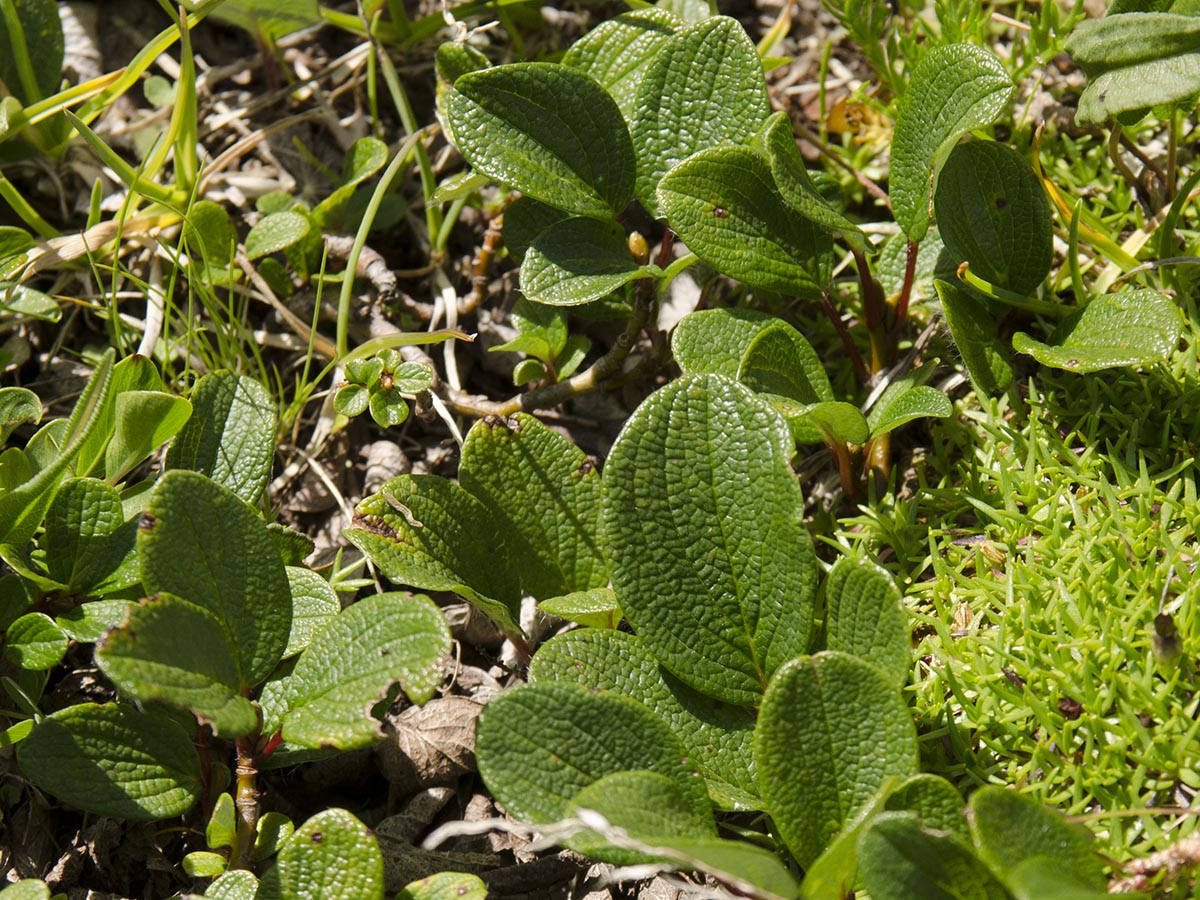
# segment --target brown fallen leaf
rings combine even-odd
[[[462,777],[475,771],[474,745],[476,720],[483,706],[471,698],[450,696],[433,700],[421,707],[413,706],[387,718],[385,725],[386,738],[377,750],[381,770],[394,788],[396,796],[407,796],[427,787],[452,784]]]

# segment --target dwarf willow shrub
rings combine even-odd
[[[399,476],[358,506],[349,536],[391,577],[420,588],[457,590],[519,639],[513,599],[529,593],[551,608],[611,626],[585,627],[554,637],[532,655],[529,683],[495,697],[479,718],[476,749],[480,773],[494,796],[518,819],[553,832],[569,847],[617,865],[650,862],[707,873],[749,897],[839,897],[858,883],[879,897],[924,898],[931,880],[955,895],[1023,896],[1028,886],[1089,896],[1103,891],[1100,859],[1089,852],[1085,837],[1048,810],[999,788],[976,792],[968,819],[961,795],[947,780],[919,772],[916,728],[901,691],[912,666],[909,628],[897,586],[884,570],[866,561],[842,558],[823,579],[803,518],[803,497],[788,462],[794,441],[787,422],[772,404],[725,374],[685,375],[653,393],[627,421],[601,473],[570,441],[527,415],[479,421],[467,436],[458,485],[436,476]],[[756,844],[720,836],[717,823],[747,812],[770,817]],[[1015,843],[1010,831],[1032,828],[1073,853],[1069,870],[1030,839]],[[611,628],[623,616],[633,633]]]

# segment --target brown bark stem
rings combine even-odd
[[[235,807],[238,817],[235,845],[231,854],[230,869],[251,868],[253,846],[257,830],[259,807],[259,795],[257,787],[257,761],[254,755],[252,738],[244,737],[235,741],[237,759],[235,771],[236,777]]]

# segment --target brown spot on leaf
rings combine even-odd
[[[157,518],[152,514],[148,512],[143,512],[140,516],[138,526],[138,530],[144,532],[149,532],[155,530],[158,524]]]
[[[995,205],[997,209],[1002,210],[1007,208],[1008,202],[1007,197],[1000,196],[995,199]]]
[[[1079,718],[1083,711],[1082,705],[1072,697],[1064,695],[1058,702],[1057,707],[1061,714],[1068,720],[1075,720]]]
[[[1025,684],[1025,679],[1013,671],[1003,667],[1002,666],[1001,671],[1007,680],[1016,687],[1023,687]]]
[[[724,207],[720,206],[714,206],[713,211],[713,216],[716,218],[726,218],[728,215],[728,211]]]
[[[383,520],[377,516],[367,515],[355,515],[351,522],[351,528],[365,531],[378,536],[393,540],[399,539],[397,533]]]
[[[319,844],[323,842],[324,836],[322,832],[318,831],[314,831],[310,837],[310,841],[314,844]]]

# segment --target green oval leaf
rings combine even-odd
[[[663,215],[657,191],[660,181],[671,168],[701,150],[727,144],[749,144],[771,112],[761,64],[752,42],[737,20],[716,15],[673,36],[658,51],[643,78],[636,95],[634,119],[630,131],[637,156],[637,196],[646,210],[656,217]]]
[[[0,15],[0,78],[11,93],[28,106],[53,94],[59,86],[64,58],[64,37],[56,3],[52,0],[21,0],[8,5],[19,29],[19,34],[10,30],[9,14]],[[22,56],[28,68],[21,66]]]
[[[548,428],[532,416],[519,412],[509,419],[487,418],[475,424],[463,444],[458,482],[493,513],[512,553],[512,564],[524,589],[538,600],[547,599],[575,591],[607,587],[608,573],[600,538],[602,504],[600,472],[584,453],[567,438]]]
[[[189,209],[184,224],[184,234],[192,264],[202,261],[207,272],[211,278],[229,274],[230,265],[234,257],[237,244],[237,233],[225,209],[212,201],[200,200]]]
[[[292,618],[288,642],[283,654],[284,659],[293,656],[305,649],[330,620],[341,612],[341,603],[330,583],[309,568],[298,566],[287,566],[286,570],[292,599]]]
[[[210,817],[205,829],[205,843],[211,849],[235,846],[237,835],[237,816],[232,797],[229,793],[223,792],[217,798]]]
[[[0,445],[4,442],[17,426],[28,423],[38,424],[42,417],[42,408],[40,400],[36,394],[26,388],[14,387],[0,388]]]
[[[68,707],[44,718],[16,749],[22,771],[39,787],[73,806],[96,814],[138,821],[170,818],[186,812],[200,796],[200,761],[190,736],[170,717],[120,704],[101,705],[86,703]]]
[[[240,692],[242,685],[235,648],[221,622],[210,610],[166,593],[159,593],[130,608],[125,624],[111,632],[96,650],[97,663],[118,687],[140,702],[160,700],[192,711],[201,723],[209,723],[220,737],[239,737],[252,733],[258,725],[256,709]]]
[[[964,843],[953,835],[927,831],[922,828],[916,816],[910,813],[888,812],[877,817],[861,836],[858,849],[862,881],[873,900],[1009,900],[1008,892],[979,862]]]
[[[566,817],[571,802],[583,789],[609,774],[645,769],[670,778],[700,816],[710,815],[704,781],[693,769],[686,750],[660,718],[636,701],[608,692],[591,692],[576,684],[544,683],[512,688],[492,700],[481,714],[477,725],[476,752],[480,774],[495,797],[515,818],[536,825],[556,822]]]
[[[126,391],[116,396],[115,405],[115,431],[105,453],[105,475],[108,482],[117,483],[135,466],[144,461],[156,450],[177,434],[191,416],[192,406],[187,400],[159,391]]]
[[[0,308],[3,312],[23,316],[48,322],[57,322],[61,320],[62,311],[59,302],[49,295],[24,285],[5,285],[5,301]]]
[[[671,348],[676,361],[685,375],[717,374],[736,381],[745,352],[758,334],[770,327],[776,318],[754,310],[739,308],[701,310],[688,314],[676,326],[672,333]]]
[[[831,275],[832,241],[827,232],[783,202],[765,159],[747,147],[724,146],[698,152],[666,173],[659,183],[657,197],[663,215],[691,251],[722,273],[755,287],[818,300]]]
[[[1042,186],[1029,164],[1010,147],[990,141],[975,140],[956,146],[949,155],[939,177],[934,202],[940,235],[955,264],[968,261],[973,272],[985,280],[1020,294],[1032,293],[1049,273],[1053,257],[1051,211]]]
[[[74,592],[85,593],[118,571],[133,551],[137,524],[125,522],[123,505],[118,491],[104,482],[93,479],[72,479],[62,484],[47,513],[41,547],[45,551],[47,570],[51,577]]]
[[[225,372],[206,375],[199,380],[191,397],[194,412],[168,449],[166,463],[167,469],[188,469],[205,474],[249,503],[254,503],[265,488],[273,462],[276,415],[274,401],[264,387],[253,378]]]
[[[236,655],[239,690],[244,691],[264,680],[278,662],[287,643],[291,621],[290,593],[286,572],[275,544],[262,520],[237,496],[199,473],[173,469],[160,478],[145,507],[137,540],[144,587],[148,593],[170,593],[210,611],[220,625]]]
[[[625,208],[634,190],[634,155],[629,133],[617,104],[599,84],[582,72],[563,65],[547,63],[519,63],[463,74],[445,94],[444,105],[455,143],[474,168],[542,202],[579,215],[607,218]]]
[[[916,734],[911,715],[896,685],[871,664],[843,653],[828,651],[795,659],[779,670],[763,698],[755,741],[755,751],[763,797],[786,845],[802,867],[811,865],[843,826],[870,803],[890,779],[901,779],[916,774],[918,768]]]
[[[767,323],[749,343],[738,367],[737,380],[758,393],[779,395],[801,404],[810,404],[833,400],[833,390],[824,368],[811,344],[792,326],[782,320],[776,319]]]
[[[632,770],[608,774],[583,787],[567,804],[567,815],[576,816],[583,809],[600,814],[610,825],[622,829],[637,841],[660,835],[683,839],[716,838],[716,830],[711,813],[698,811],[691,799],[675,780],[661,773],[645,770]],[[624,847],[617,849],[599,833],[585,832],[571,838],[572,848],[586,855],[629,864],[645,861],[654,857]]]
[[[37,464],[38,471],[32,477],[0,496],[0,543],[23,545],[31,539],[42,521],[53,498],[54,492],[66,471],[99,425],[112,378],[115,351],[111,349],[105,353],[80,395],[66,423],[52,422],[42,428],[26,445],[26,455]],[[37,446],[39,435],[43,438],[42,457]]]
[[[41,671],[51,669],[61,661],[68,647],[68,637],[50,617],[40,612],[24,614],[7,627],[4,638],[3,658],[24,670]]]
[[[435,67],[438,78],[451,85],[464,74],[488,68],[490,64],[487,56],[467,43],[455,41],[447,41],[438,45],[435,56]]]
[[[202,896],[208,900],[255,900],[259,884],[258,879],[250,872],[246,870],[232,870],[224,873],[215,879]]]
[[[329,621],[300,657],[289,680],[287,700],[290,708],[283,721],[283,739],[300,746],[350,749],[369,745],[382,736],[379,721],[369,714],[375,703],[387,695],[388,688],[399,680],[412,701],[422,703],[430,699],[442,679],[439,663],[450,651],[450,633],[442,613],[427,597],[386,592],[360,601]]]
[[[591,590],[579,591],[550,598],[539,603],[539,608],[544,612],[585,626],[614,629],[623,617],[614,592],[609,587]]]
[[[914,419],[927,417],[946,418],[953,414],[953,404],[943,392],[927,385],[913,384],[910,378],[893,382],[883,393],[869,412],[867,420],[872,438],[883,435]]]
[[[637,110],[637,93],[649,64],[683,24],[682,20],[666,10],[651,7],[625,13],[603,22],[574,43],[563,56],[563,63],[588,74],[613,97],[627,122],[632,122]]]
[[[970,841],[964,801],[959,790],[944,778],[929,773],[922,773],[905,780],[887,795],[883,809],[890,811],[907,811],[915,813],[923,826],[928,829],[954,834],[965,843]]]
[[[892,577],[885,569],[869,561],[843,558],[834,565],[825,582],[826,628],[826,649],[850,654],[874,665],[897,684],[904,684],[909,672],[912,654],[910,631],[900,592]]]
[[[1052,343],[1043,343],[1020,331],[1013,336],[1013,349],[1031,356],[1044,365],[1080,373],[1087,373],[1120,366],[1146,366],[1162,361],[1176,350],[1183,326],[1183,314],[1170,299],[1153,289],[1127,289],[1118,293],[1097,297],[1079,313],[1064,321],[1051,337]]]
[[[267,524],[268,530],[280,554],[285,566],[298,566],[315,551],[315,545],[312,539],[300,532],[276,522]]]
[[[750,709],[720,702],[691,689],[663,669],[638,636],[609,629],[579,629],[553,638],[537,650],[530,668],[530,682],[569,681],[594,690],[613,691],[638,701],[664,720],[686,747],[690,758],[700,766],[713,802],[725,809],[761,809],[752,744],[755,718]]]
[[[585,216],[575,216],[555,223],[539,233],[527,250],[520,268],[521,291],[531,300],[557,306],[572,306],[587,303],[604,297],[637,278],[654,276],[661,273],[656,267],[637,265],[629,253],[625,232],[614,219],[602,220]]]
[[[384,874],[383,858],[373,833],[347,810],[334,808],[318,813],[303,824],[284,845],[277,856],[275,864],[263,877],[255,900],[384,900]]]
[[[342,176],[343,186],[355,185],[374,175],[387,163],[389,154],[386,143],[379,139],[371,136],[366,136],[355,141],[346,154],[343,164]]]
[[[295,828],[290,818],[277,811],[268,811],[259,818],[257,825],[253,850],[254,860],[259,861],[268,859],[276,854],[284,843],[293,835]]]
[[[394,382],[394,390],[405,395],[414,395],[429,388],[433,382],[434,374],[430,366],[424,363],[416,362],[403,362],[392,371]]]
[[[228,860],[223,854],[207,851],[193,851],[184,856],[181,862],[181,867],[188,876],[194,878],[211,878],[224,872],[228,864]]]
[[[1012,789],[986,785],[972,794],[968,807],[970,831],[980,857],[1000,880],[1007,882],[1008,874],[1024,861],[1036,857],[1052,857],[1061,876],[1076,887],[1102,891],[1105,886],[1102,862],[1093,850],[1089,834],[1079,827],[1068,824],[1061,815],[1029,797],[1022,796]],[[1018,885],[1008,884],[1014,891]]]
[[[994,395],[1008,388],[1014,374],[1009,349],[999,340],[997,322],[987,311],[984,301],[968,293],[953,283],[935,279],[934,285],[954,342],[976,392],[982,395]]]
[[[310,222],[306,216],[294,210],[273,213],[266,216],[250,229],[245,241],[245,251],[248,259],[255,260],[272,253],[279,252],[300,242],[307,236],[310,229]]]
[[[450,872],[442,872],[413,882],[405,886],[394,900],[487,900],[487,888],[477,876]]]
[[[123,394],[130,391],[163,391],[164,384],[156,366],[148,357],[133,355],[120,360],[113,368],[109,392],[99,411],[99,420],[95,430],[81,448],[75,468],[76,475],[100,474],[106,451],[116,427],[116,400]]]
[[[1076,119],[1081,123],[1097,123],[1126,114],[1138,115],[1154,106],[1193,100],[1200,91],[1200,20],[1194,15],[1165,12],[1131,12],[1078,22],[1064,47],[1089,76],[1089,83],[1080,97]]]
[[[869,246],[865,236],[857,226],[841,213],[833,208],[819,193],[810,176],[798,149],[787,114],[781,110],[772,114],[756,139],[756,147],[768,161],[773,178],[782,197],[791,208],[811,221],[845,240],[855,248],[865,253]]]
[[[741,385],[718,376],[685,376],[657,391],[634,412],[615,443],[605,469],[605,530],[613,586],[627,618],[658,660],[679,678],[701,692],[735,704],[756,704],[772,672],[790,658],[806,651],[811,634],[816,573],[815,553],[802,519],[803,498],[788,462],[793,444],[782,419]]]
[[[409,412],[408,401],[397,391],[380,389],[369,392],[368,401],[368,409],[373,420],[383,428],[393,427],[402,423],[408,418]]]
[[[797,440],[808,439],[814,428],[826,442],[862,445],[870,439],[871,431],[867,419],[857,407],[843,401],[825,401],[808,406],[780,406],[780,410],[786,417]]]
[[[51,900],[50,890],[46,884],[39,879],[24,879],[12,883],[0,891],[0,900]]]
[[[344,534],[349,541],[369,556],[393,583],[432,591],[454,591],[469,600],[510,634],[521,635],[517,620],[520,598],[520,586],[503,533],[490,509],[462,487],[437,477],[403,475],[386,482],[376,494],[363,500],[356,508],[351,526]]]
[[[126,620],[131,601],[119,600],[99,600],[82,603],[65,614],[55,617],[55,621],[72,640],[83,643],[95,643],[102,639],[107,631],[122,624]]]
[[[930,202],[942,163],[954,143],[962,134],[995,121],[1007,107],[1014,86],[1002,63],[991,53],[977,46],[960,43],[939,46],[929,51],[914,68],[907,92],[900,101],[892,142],[890,193],[895,218],[911,241],[920,241],[929,229]]]
[[[337,390],[333,403],[335,412],[348,418],[352,418],[367,410],[370,394],[367,388],[359,384],[347,384]]]

